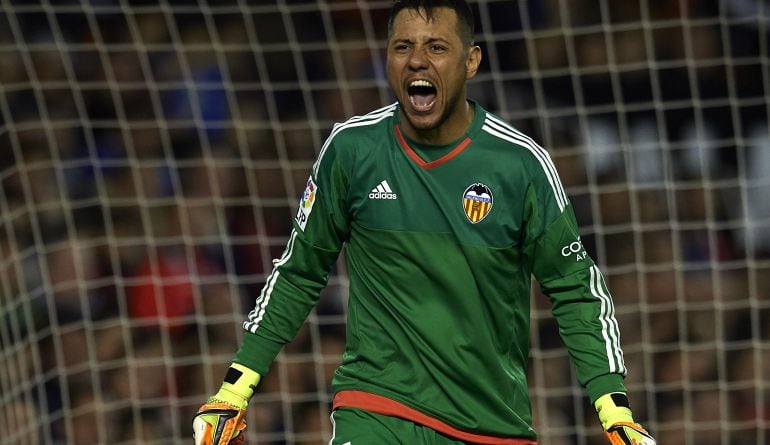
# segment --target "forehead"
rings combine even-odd
[[[444,7],[432,8],[432,13],[430,19],[427,18],[426,10],[422,9],[417,10],[410,8],[403,9],[394,17],[391,39],[413,39],[428,38],[459,39],[458,22],[458,18],[454,10]]]

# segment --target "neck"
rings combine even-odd
[[[466,99],[458,109],[453,112],[439,125],[433,128],[427,129],[419,129],[412,126],[408,119],[404,118],[403,112],[401,112],[401,129],[404,134],[414,141],[422,144],[431,145],[446,145],[456,140],[466,133],[471,124],[475,113],[474,109]]]

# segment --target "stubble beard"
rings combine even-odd
[[[402,116],[408,123],[413,130],[427,139],[432,139],[433,137],[438,136],[440,131],[444,125],[449,119],[458,109],[458,105],[463,102],[459,94],[458,96],[452,98],[452,100],[447,102],[446,105],[436,120],[432,122],[422,123],[417,123],[411,119],[410,114],[404,111],[406,110],[404,102],[400,100],[400,105],[402,109]],[[406,106],[412,105],[407,102]]]

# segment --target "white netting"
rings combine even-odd
[[[240,324],[285,242],[300,191],[322,141],[334,123],[392,101],[384,79],[384,29],[389,1],[64,1],[0,1],[0,432],[3,444],[189,443],[193,411],[217,388],[241,337]],[[770,169],[768,33],[770,6],[759,0],[480,0],[473,2],[484,61],[469,94],[550,149],[583,228],[583,242],[600,263],[615,297],[635,415],[666,445],[766,444],[770,417]],[[249,409],[249,443],[322,444],[330,437],[328,384],[344,343],[345,274],[341,263],[319,305],[297,338],[280,356]],[[603,443],[597,421],[568,364],[544,297],[535,295],[530,387],[541,445]]]

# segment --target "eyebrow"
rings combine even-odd
[[[433,37],[435,38],[430,38],[424,43],[442,43],[449,44],[452,43],[448,40],[444,38],[438,37]]]
[[[440,37],[429,37],[421,42],[426,44],[437,43],[441,43],[450,44],[451,42],[447,39]],[[395,37],[391,39],[391,43],[402,42],[412,43],[416,40],[411,38],[405,37]]]

